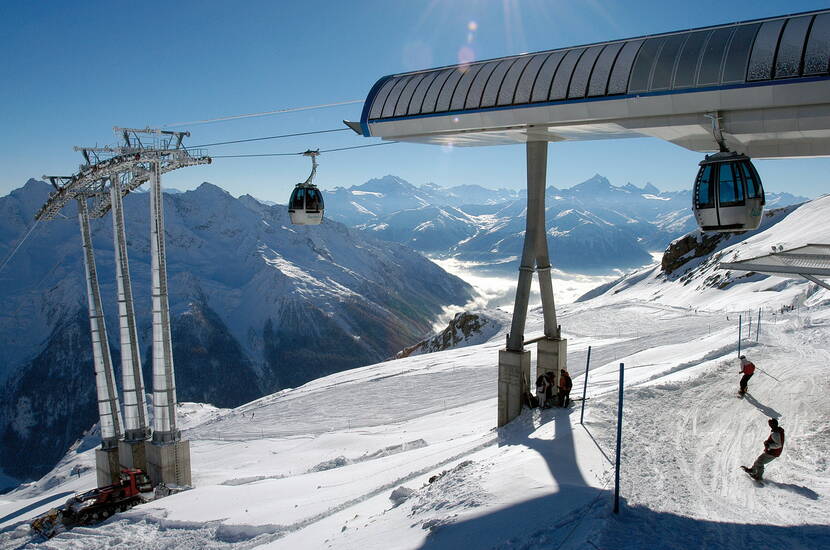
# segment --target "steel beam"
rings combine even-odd
[[[126,234],[121,181],[121,176],[117,174],[111,178],[110,197],[113,218],[114,257],[116,269],[116,279],[120,334],[123,402],[125,427],[124,436],[126,441],[144,441],[150,436],[144,385],[139,347],[126,241]]]
[[[101,428],[102,450],[116,449],[122,433],[122,421],[110,353],[93,249],[86,198],[78,198],[77,202],[84,258],[90,326],[91,331],[98,406]]]
[[[166,443],[180,440],[180,435],[176,426],[176,394],[172,347],[166,264],[163,210],[163,197],[160,180],[160,164],[154,161],[150,166],[150,203],[152,274],[152,327],[153,341],[152,345],[153,369],[153,443]]]
[[[529,298],[534,268],[538,267],[543,308],[545,336],[551,338],[558,337],[558,333],[550,272],[550,266],[545,227],[545,192],[547,157],[547,142],[538,141],[526,143],[527,165],[527,184],[528,188],[524,244],[517,287],[512,321],[507,343],[507,351],[522,351]]]

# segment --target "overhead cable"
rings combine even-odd
[[[40,223],[40,219],[35,221],[35,222],[25,235],[11,252],[6,258],[0,266],[0,273],[14,256],[23,244],[29,237],[38,225]]]
[[[189,126],[198,124],[202,124],[232,120],[265,116],[294,112],[326,108],[359,103],[363,103],[364,99],[358,99],[332,103],[281,109],[263,112],[228,116],[211,119],[164,124],[163,127]]]
[[[275,153],[253,154],[225,155],[209,155],[213,158],[238,158],[261,157],[290,156],[301,155],[304,153],[302,152],[298,152],[294,153]],[[376,143],[372,144],[346,147],[321,150],[318,152],[324,153],[363,148],[372,147],[395,144],[399,142],[390,141],[388,142]]]
[[[301,136],[319,134],[346,131],[350,130],[350,128],[335,128],[337,129],[332,129],[316,131],[303,132],[270,136],[237,140],[203,144],[193,146],[187,145],[189,149],[224,145],[250,142],[266,140]]]

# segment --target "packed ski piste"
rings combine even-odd
[[[181,403],[178,413],[192,448],[193,488],[138,505],[93,525],[79,525],[47,540],[31,530],[30,521],[95,486],[94,429],[45,477],[0,496],[0,547],[69,549],[128,548],[180,549],[193,548],[483,548],[624,549],[647,548],[830,548],[830,343],[830,293],[815,284],[795,279],[718,271],[716,258],[744,259],[766,254],[771,248],[829,241],[830,197],[824,197],[770,221],[761,233],[729,237],[713,253],[687,261],[672,276],[652,265],[561,309],[560,318],[568,345],[568,366],[573,379],[570,405],[528,408],[509,425],[496,430],[497,355],[509,324],[503,312],[482,312],[503,323],[503,330],[485,342],[469,339],[464,347],[380,363],[336,374],[228,410],[197,403]],[[612,514],[619,363],[625,364],[620,514]],[[527,339],[542,334],[541,313],[533,310],[528,321]],[[592,348],[586,400],[582,400],[588,346]],[[738,316],[744,323],[738,352]]]

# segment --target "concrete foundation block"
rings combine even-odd
[[[191,466],[189,441],[182,440],[163,444],[148,442],[145,447],[146,451],[147,473],[154,486],[163,483],[167,485],[173,484],[191,486]]]
[[[118,448],[111,449],[97,449],[95,453],[96,461],[97,483],[98,487],[102,487],[119,482],[121,466],[120,467]]]
[[[146,446],[148,442],[144,440],[138,441],[119,441],[118,449],[120,462],[122,467],[140,469],[147,472]]]
[[[522,395],[529,391],[530,379],[530,366],[531,362],[530,351],[523,351],[519,352],[507,350],[499,350],[498,392],[498,427],[504,426],[520,414],[522,407]]]
[[[558,393],[559,375],[560,371],[567,368],[567,339],[542,339],[537,342],[537,377],[548,372],[554,372],[555,376],[555,382],[554,395]]]

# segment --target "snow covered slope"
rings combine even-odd
[[[588,345],[592,347],[584,425],[579,425],[579,408],[526,411],[507,427],[495,430],[497,351],[503,345],[504,331],[480,345],[401,359],[334,374],[235,408],[210,410],[191,403],[179,407],[187,422],[184,436],[191,441],[195,489],[132,509],[96,527],[74,529],[45,543],[29,536],[26,520],[95,480],[91,470],[69,477],[74,465],[92,464],[91,448],[77,448],[43,480],[0,497],[0,548],[104,549],[113,547],[180,548],[343,548],[366,549],[413,548],[585,549],[740,548],[820,549],[830,547],[830,414],[826,397],[830,387],[830,292],[774,278],[692,290],[687,287],[705,281],[705,273],[695,274],[691,283],[657,278],[648,273],[619,292],[559,308],[576,395],[581,390]],[[806,222],[828,210],[827,201],[814,201],[765,231],[736,245],[742,255],[797,236],[830,242],[828,230],[805,234]],[[744,337],[743,349],[761,369],[750,382],[750,396],[737,400],[737,331],[735,311],[763,305],[761,331]],[[783,455],[767,467],[766,483],[760,487],[737,468],[760,454],[768,416],[777,417],[788,433]],[[626,389],[623,425],[621,515],[611,515],[618,370],[625,363]],[[530,312],[526,337],[541,335],[541,312]],[[800,295],[797,309],[780,311]]]
[[[285,387],[295,387],[320,376],[381,360],[422,339],[449,306],[462,306],[472,297],[472,288],[416,252],[398,244],[376,241],[327,219],[317,227],[291,226],[285,207],[266,206],[247,195],[236,199],[220,188],[204,182],[197,190],[164,196],[174,358],[179,399],[232,407]],[[78,223],[69,204],[66,218],[40,224],[0,275],[0,439],[0,468],[18,479],[34,479],[48,472],[75,439],[97,419],[84,281]],[[145,380],[150,380],[150,268],[147,194],[130,194],[125,201],[128,246]],[[0,256],[6,256],[31,224],[34,213],[47,197],[51,186],[33,180],[0,200]],[[119,364],[111,217],[92,222],[93,240],[115,366]],[[15,459],[24,451],[30,459],[24,463]]]

